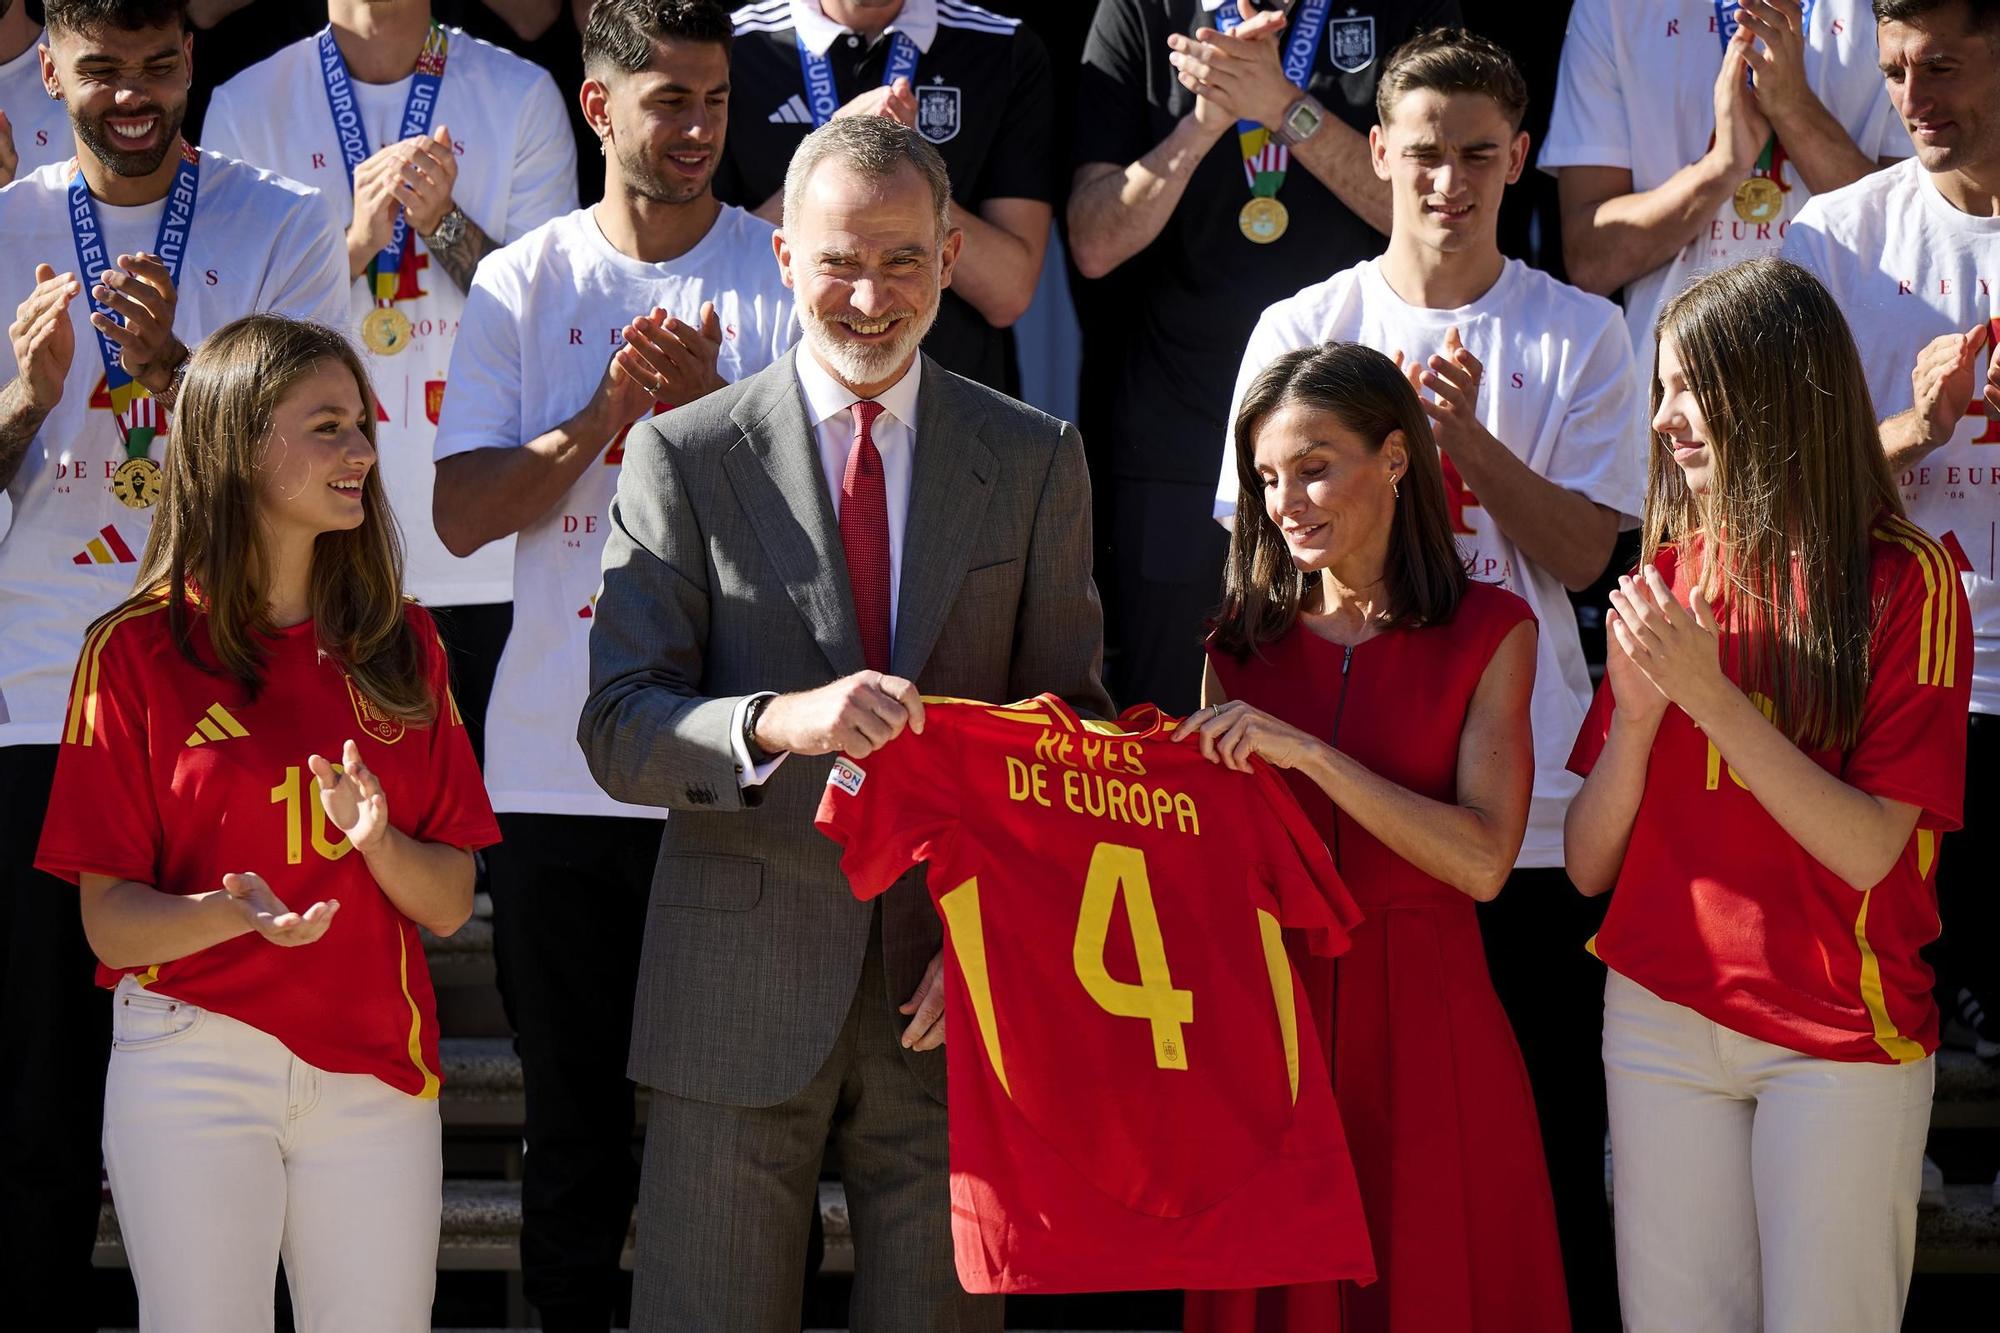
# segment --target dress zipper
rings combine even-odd
[[[1337,748],[1349,678],[1349,672],[1354,653],[1354,646],[1350,644],[1344,646],[1336,708],[1329,744]],[[1333,838],[1331,850],[1337,869],[1340,863],[1339,824],[1339,812],[1337,806],[1333,823]]]

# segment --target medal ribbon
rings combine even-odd
[[[350,75],[329,27],[318,33],[318,51],[327,98],[351,190],[356,169],[371,153]],[[428,134],[447,61],[448,35],[442,25],[432,22],[414,72],[401,123],[400,139]],[[367,273],[372,294],[381,305],[393,304],[398,286],[400,263],[409,228],[406,214],[400,206],[395,213],[390,241],[370,262]]]
[[[827,124],[841,105],[829,59],[809,49],[802,36],[795,35],[805,91],[805,98],[816,129]],[[888,87],[899,78],[914,81],[920,53],[915,41],[905,32],[891,34],[891,45],[881,86]]]
[[[1740,26],[1733,16],[1742,7],[1741,0],[1712,0],[1714,12],[1714,25],[1724,52]],[[1753,170],[1753,175],[1777,180],[1779,170],[1786,157],[1774,131],[1765,143]],[[1799,0],[1801,8],[1801,34],[1809,33],[1810,21],[1816,0]],[[1780,188],[1788,194],[1790,187],[1779,181]]]
[[[164,429],[165,419],[149,392],[122,368],[119,345],[106,333],[93,325],[105,371],[106,383],[118,428],[129,458],[146,457],[154,437]],[[75,166],[69,189],[69,215],[80,274],[91,310],[121,324],[121,317],[94,297],[93,290],[111,265],[96,208],[80,166]],[[197,148],[182,140],[181,157],[167,197],[154,248],[176,286],[190,231],[197,197],[200,165]]]
[[[1256,121],[1239,120],[1237,130],[1246,176],[1254,197],[1274,198],[1280,190],[1289,165],[1289,149],[1274,138],[1269,130]],[[1282,64],[1286,78],[1303,91],[1308,82],[1325,29],[1330,0],[1299,0],[1288,24],[1288,36]],[[1237,0],[1225,0],[1216,12],[1218,30],[1229,34],[1243,22]]]

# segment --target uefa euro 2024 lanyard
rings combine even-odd
[[[395,308],[400,276],[401,259],[409,228],[406,212],[400,207],[395,211],[389,243],[370,261],[366,274],[376,306],[361,323],[363,343],[379,356],[402,352],[410,342],[413,327],[407,315]],[[368,139],[349,73],[329,26],[319,33],[317,40],[322,77],[351,192],[356,168],[371,154]],[[430,27],[416,65],[401,122],[400,139],[428,134],[448,60],[448,33],[435,21]]]
[[[794,34],[804,83],[806,102],[816,128],[826,125],[833,117],[840,105],[830,62],[825,56],[810,50],[801,35]],[[881,86],[890,86],[899,78],[914,81],[920,53],[915,41],[905,33],[897,32],[891,35],[891,46]]]
[[[149,456],[152,442],[166,427],[165,413],[156,399],[121,366],[119,347],[107,333],[93,325],[105,371],[106,386],[127,458],[113,473],[111,493],[130,509],[147,509],[157,502],[161,489],[161,466]],[[117,323],[119,316],[93,296],[110,266],[98,213],[79,163],[73,163],[69,194],[69,215],[82,283],[92,311]],[[167,197],[154,248],[167,271],[169,282],[176,285],[189,237],[198,192],[200,163],[197,149],[182,140],[181,156]]]
[[[1288,170],[1289,148],[1274,139],[1271,131],[1256,121],[1238,120],[1237,128],[1240,150],[1252,197],[1239,212],[1239,227],[1246,238],[1255,243],[1268,245],[1284,235],[1289,223],[1289,212],[1277,196]],[[1308,83],[1326,25],[1330,0],[1300,0],[1291,13],[1282,69],[1287,79],[1302,91]],[[1238,0],[1225,0],[1216,13],[1218,30],[1228,34],[1243,22]]]

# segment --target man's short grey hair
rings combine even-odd
[[[940,242],[949,232],[950,183],[946,165],[937,150],[918,133],[885,116],[861,115],[836,118],[804,137],[788,164],[784,182],[782,226],[789,233],[798,219],[806,184],[817,167],[832,158],[877,181],[894,175],[905,163],[915,166],[928,183],[936,213]]]

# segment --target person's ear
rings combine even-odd
[[[1392,486],[1398,484],[1409,470],[1410,457],[1406,435],[1400,428],[1387,435],[1380,451]]]
[[[1369,128],[1368,137],[1370,163],[1377,178],[1387,182],[1390,178],[1390,172],[1386,162],[1387,154],[1386,134],[1383,125],[1377,124]]]
[[[1530,137],[1525,130],[1517,132],[1510,147],[1508,172],[1505,183],[1511,186],[1519,181],[1526,167],[1530,142]]]
[[[608,147],[611,135],[611,119],[608,106],[609,92],[605,84],[595,79],[586,78],[578,92],[579,104],[586,120],[599,139],[601,147]]]
[[[796,289],[791,269],[792,253],[784,231],[776,230],[772,237],[773,254],[779,267],[782,281],[788,289]]]

